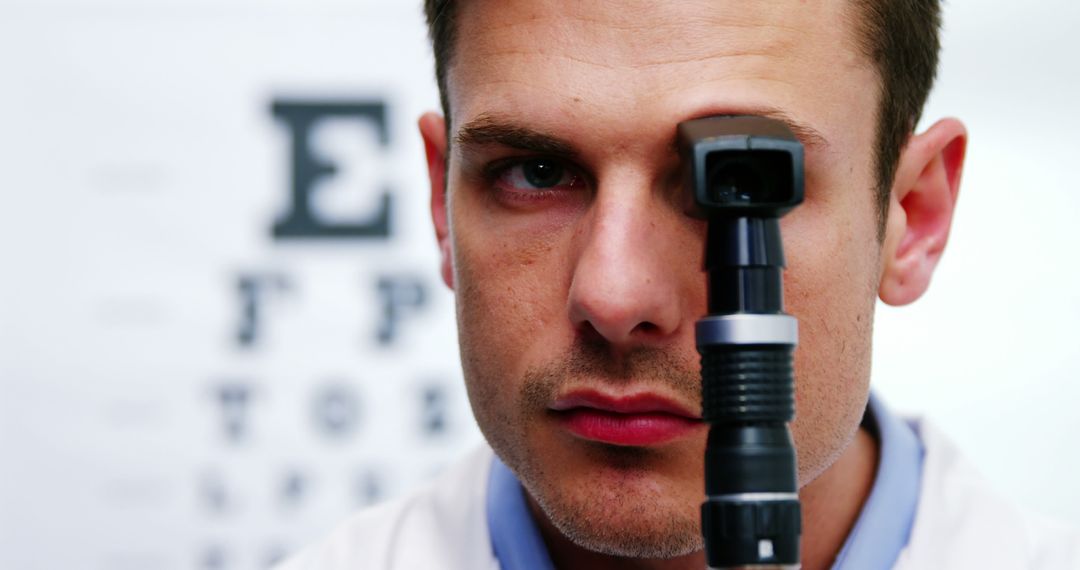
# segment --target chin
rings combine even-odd
[[[519,474],[520,479],[548,522],[565,537],[578,546],[601,554],[631,558],[666,559],[687,555],[703,549],[699,510],[703,493],[701,479],[681,480],[649,468],[652,450],[610,446],[590,447],[585,456],[565,461],[549,461],[544,465],[561,465],[558,470],[544,469]]]

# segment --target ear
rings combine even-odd
[[[963,124],[955,119],[943,119],[923,133],[911,137],[901,153],[891,193],[882,258],[882,272],[879,284],[879,297],[889,305],[905,305],[918,299],[927,289],[933,272],[945,248],[956,204],[967,142],[967,133]]]
[[[424,142],[431,191],[430,204],[432,219],[441,255],[441,275],[447,286],[452,289],[454,285],[453,278],[452,252],[449,231],[449,221],[447,207],[447,193],[446,178],[448,169],[446,128],[444,118],[432,111],[421,116],[418,122],[419,130]]]

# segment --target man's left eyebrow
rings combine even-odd
[[[767,108],[754,113],[760,116],[776,120],[785,124],[799,140],[803,145],[813,148],[824,149],[829,146],[827,139],[817,130],[809,125],[798,121],[780,109],[772,108]]]
[[[829,142],[818,130],[807,124],[797,120],[781,109],[773,107],[766,107],[733,113],[720,113],[712,115],[704,114],[702,118],[710,116],[728,117],[749,116],[756,116],[775,120],[783,123],[802,144],[809,149],[824,150],[829,148]],[[674,152],[678,152],[678,140],[672,140],[671,147]]]
[[[526,151],[559,156],[572,156],[577,154],[572,145],[563,139],[514,123],[500,120],[488,115],[483,115],[462,126],[453,141],[465,147],[490,145],[495,144]]]

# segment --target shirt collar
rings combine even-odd
[[[555,570],[539,531],[527,505],[523,488],[512,472],[496,456],[492,462],[488,486],[486,510],[493,552],[502,570]]]
[[[875,395],[871,393],[863,424],[879,441],[879,462],[871,492],[852,530],[849,534],[833,566],[833,570],[849,570],[871,568],[891,568],[908,541],[918,501],[924,452],[921,444],[911,427],[892,414]],[[522,486],[511,471],[496,456],[492,463],[488,487],[486,510],[493,552],[503,570],[553,570],[554,566],[527,504]]]
[[[913,429],[906,423],[891,413],[876,395],[871,393],[863,425],[876,436],[879,444],[879,460],[874,483],[860,514],[833,566],[833,570],[842,570],[872,568],[892,568],[910,537],[920,490],[924,449]]]

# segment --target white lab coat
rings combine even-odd
[[[964,461],[952,443],[925,422],[916,422],[914,426],[926,449],[921,494],[910,539],[893,570],[1003,569],[1008,570],[1080,570],[1080,531],[1020,511],[988,488],[982,478]],[[406,570],[429,569],[464,570],[497,570],[499,566],[492,553],[485,507],[487,483],[492,453],[486,446],[426,487],[403,498],[358,513],[338,527],[329,537],[292,557],[274,570]]]

